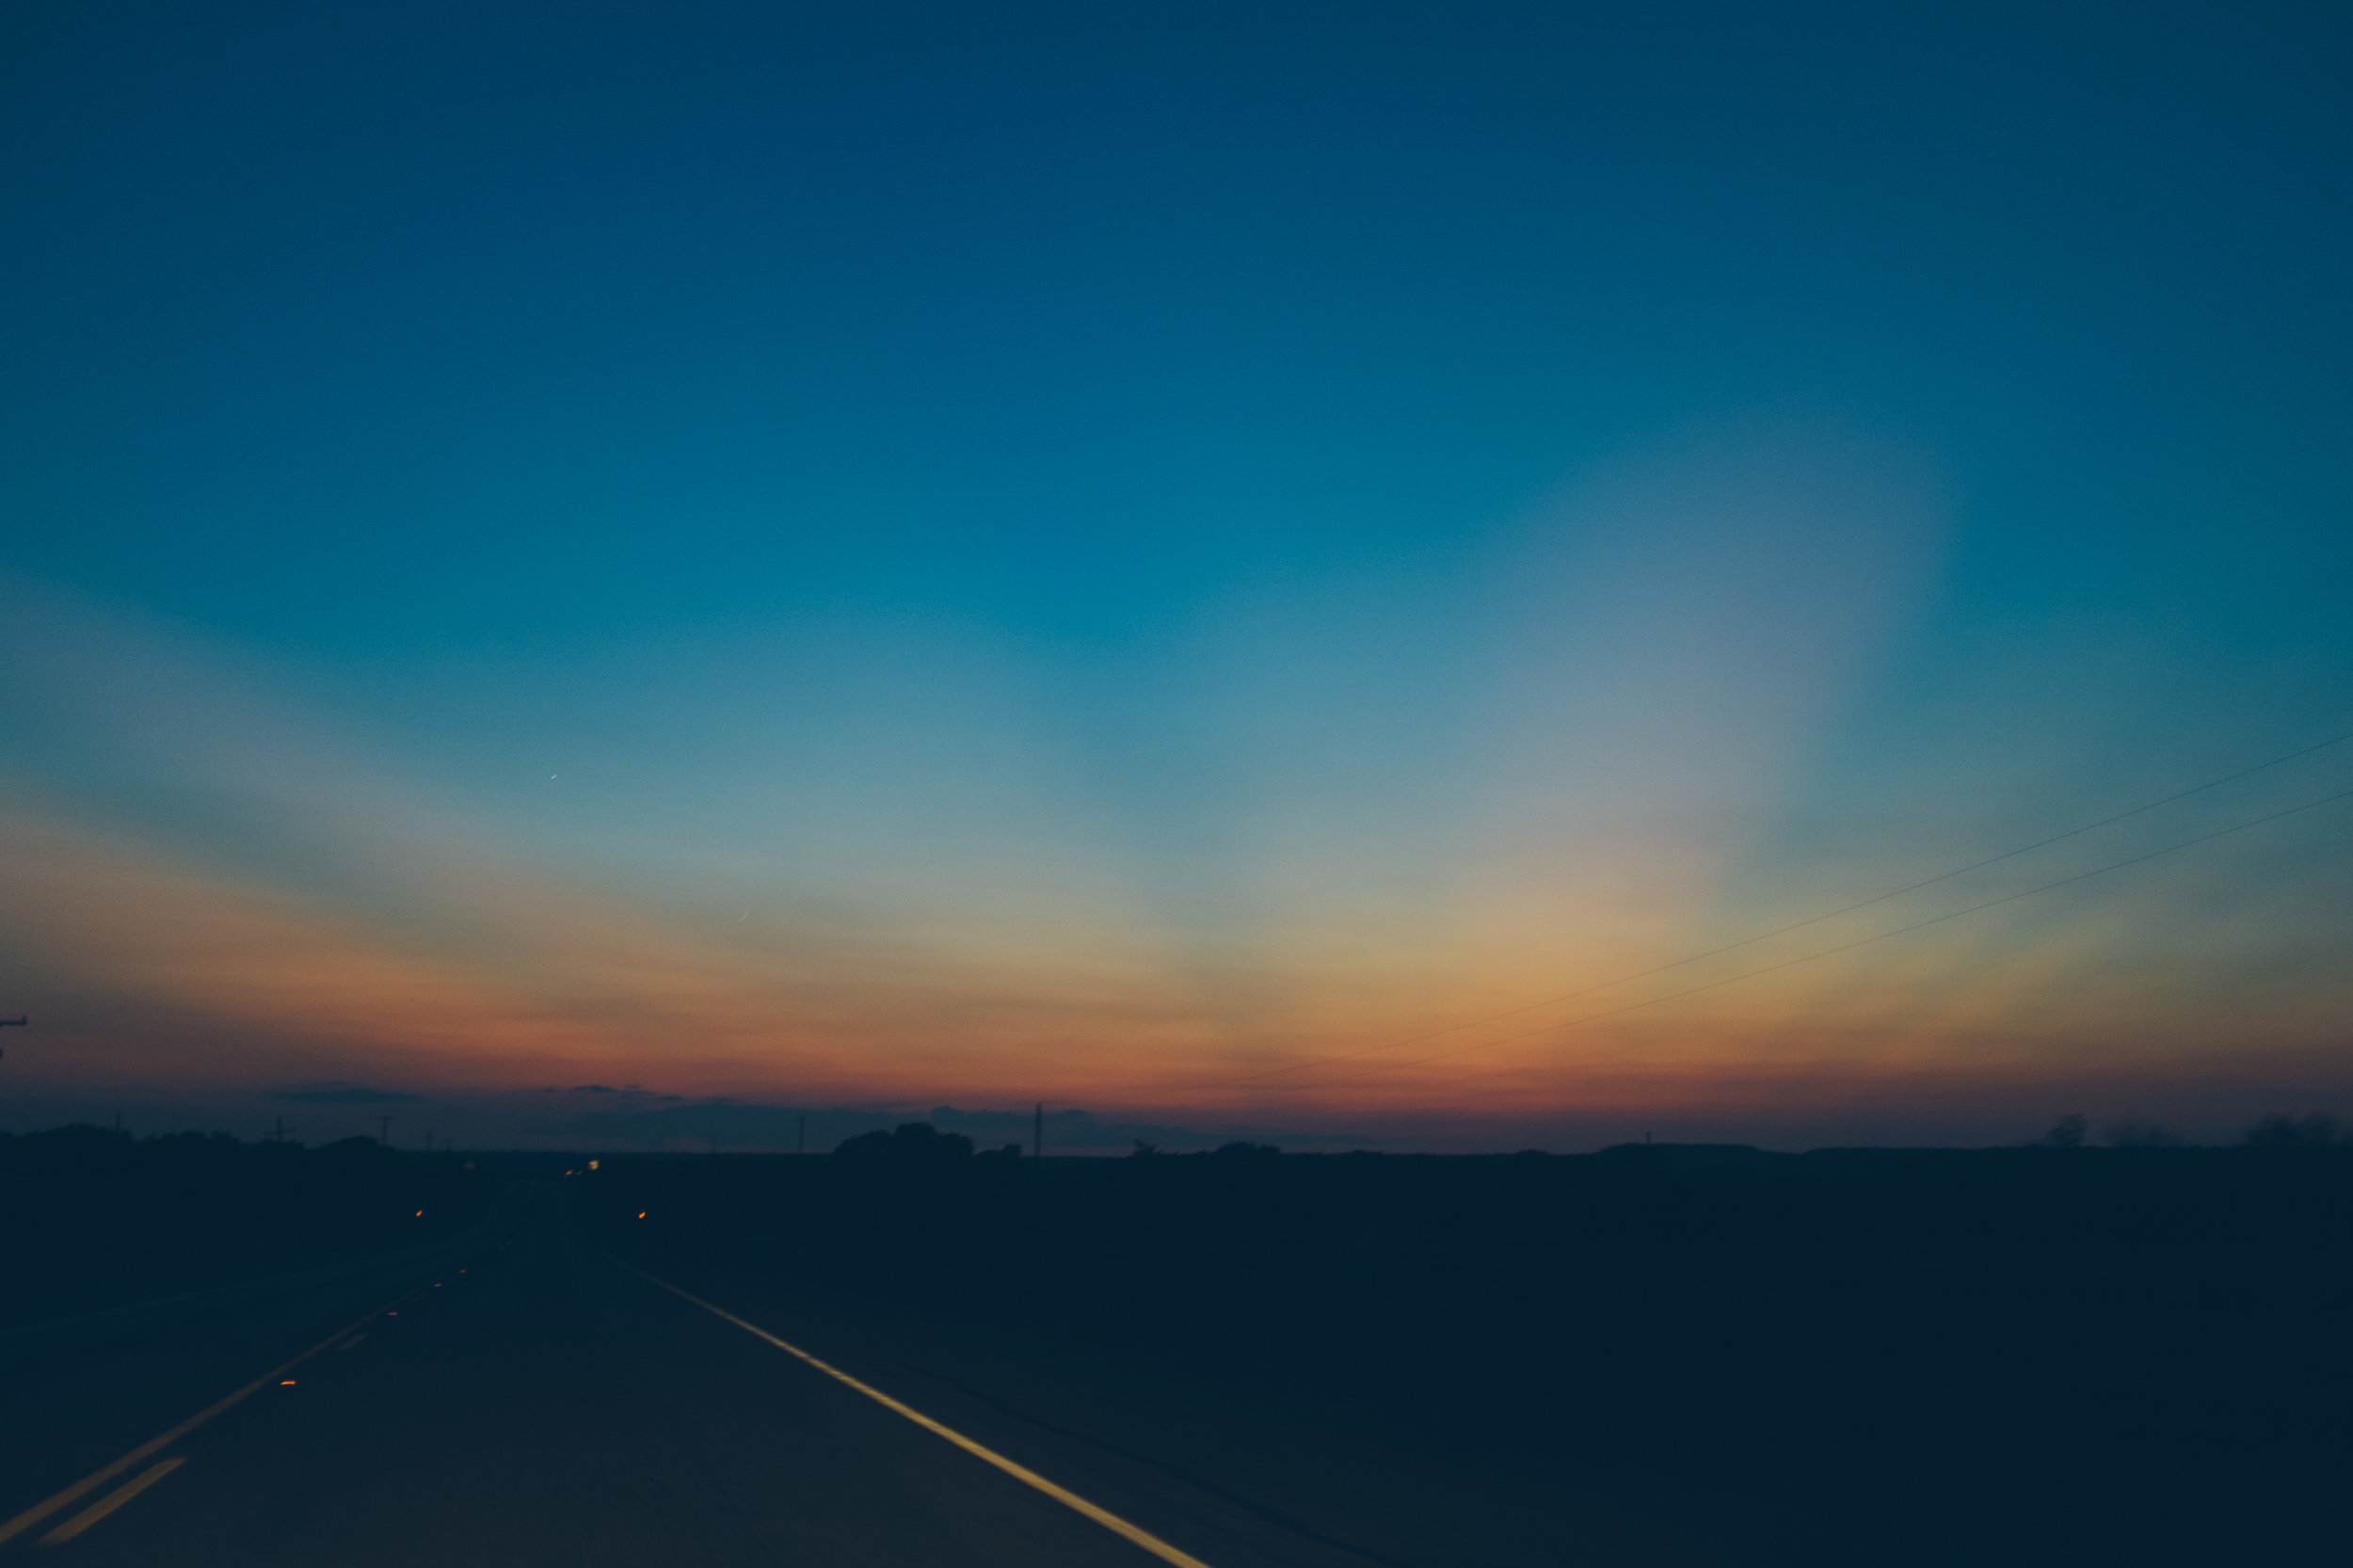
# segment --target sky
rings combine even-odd
[[[1065,1150],[1258,1137],[1299,1148],[1584,1149],[1632,1137],[1812,1144],[2017,1142],[2068,1112],[2224,1139],[2265,1111],[2353,1112],[2353,17],[2333,6],[1426,5],[127,4],[35,0],[0,30],[0,1128],[88,1119],[526,1145],[789,1147],[913,1115],[1009,1140],[1043,1103]]]

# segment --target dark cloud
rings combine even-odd
[[[1213,1147],[1236,1140],[1271,1141],[1293,1147],[1325,1149],[1377,1146],[1380,1141],[1361,1134],[1305,1132],[1292,1128],[1229,1123],[1205,1127],[1156,1122],[1099,1119],[1083,1109],[1048,1110],[1043,1117],[1047,1151],[1093,1152],[1128,1149],[1139,1139],[1173,1150]],[[1034,1112],[1030,1111],[963,1110],[944,1105],[934,1107],[925,1117],[940,1128],[966,1132],[984,1144],[995,1137],[1001,1141],[1028,1141]]]
[[[556,1124],[550,1131],[656,1147],[703,1145],[715,1137],[723,1146],[744,1150],[826,1152],[847,1137],[922,1119],[944,1130],[967,1133],[981,1146],[1030,1142],[1033,1112],[1027,1111],[964,1110],[942,1104],[925,1112],[870,1106],[797,1107],[755,1104],[721,1099],[587,1112]],[[1171,1150],[1211,1147],[1239,1139],[1273,1142],[1296,1148],[1374,1147],[1379,1141],[1360,1136],[1302,1133],[1290,1129],[1239,1126],[1194,1128],[1175,1124],[1101,1119],[1080,1108],[1047,1111],[1044,1141],[1048,1154],[1125,1152],[1139,1139]]]
[[[674,1144],[701,1144],[715,1137],[729,1147],[788,1153],[805,1144],[810,1151],[826,1152],[844,1138],[915,1118],[865,1108],[802,1108],[744,1104],[728,1100],[684,1103],[677,1096],[647,1096],[648,1102],[582,1112],[559,1123],[550,1130],[657,1147]]]
[[[419,1096],[410,1094],[378,1090],[356,1083],[328,1083],[275,1091],[273,1097],[280,1100],[309,1103],[354,1105],[408,1102],[418,1100]]]

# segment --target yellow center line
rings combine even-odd
[[[1146,1531],[868,1384],[760,1327],[653,1275],[632,1269],[629,1271],[760,1338],[1080,1513],[1176,1568],[1209,1568],[1204,1562]]]
[[[40,1544],[46,1545],[59,1544],[76,1537],[184,1463],[184,1456],[174,1456],[157,1464],[40,1538]]]
[[[408,1293],[355,1320],[288,1361],[259,1377],[167,1432],[0,1525],[0,1544],[8,1541],[230,1408],[261,1388],[274,1384],[289,1371],[401,1303],[431,1288],[427,1286]]]

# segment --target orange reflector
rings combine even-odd
[[[281,1380],[280,1386],[292,1386],[296,1385],[296,1380],[287,1379],[289,1380]]]
[[[642,1220],[647,1217],[646,1212],[642,1211],[636,1216]]]

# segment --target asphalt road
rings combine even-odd
[[[888,1326],[833,1324],[835,1344],[787,1340],[758,1301],[701,1302],[580,1244],[552,1187],[525,1192],[497,1239],[406,1279],[351,1280],[119,1342],[73,1347],[12,1368],[0,1490],[0,1556],[96,1564],[1065,1564],[1084,1568],[1196,1562],[1210,1568],[1362,1568],[1365,1563],[1705,1561],[1666,1541],[1631,1542],[1547,1514],[1507,1526],[1511,1543],[1478,1544],[1492,1520],[1445,1515],[1444,1496],[1410,1506],[1428,1540],[1454,1549],[1405,1554],[1381,1521],[1305,1518],[1225,1479],[1206,1476],[905,1368],[888,1352]],[[1238,1455],[1290,1449],[1310,1437],[1238,1420],[1227,1433],[1176,1431],[1216,1416],[1170,1408],[1171,1442]],[[1123,1408],[1118,1416],[1150,1442],[1155,1413]],[[1386,1491],[1378,1473],[1354,1476],[1360,1490]]]
[[[95,1564],[744,1564],[1062,1563],[1128,1567],[1161,1560],[1071,1508],[712,1313],[571,1245],[552,1192],[542,1190],[512,1240],[397,1293],[399,1304],[321,1336],[328,1348],[23,1530],[0,1549]],[[147,1376],[165,1376],[184,1408],[135,1394],[121,1374],[88,1368],[110,1410],[75,1423],[72,1446],[95,1470],[110,1461],[101,1431],[127,1453],[311,1347],[288,1340],[259,1359],[253,1324],[213,1325],[233,1347],[176,1346],[216,1374],[166,1373],[154,1352],[133,1351]],[[49,1537],[151,1474],[149,1484],[61,1542]],[[320,1303],[277,1312],[274,1328],[315,1327]],[[33,1507],[35,1488],[10,1484],[8,1505]],[[51,1377],[53,1401],[72,1380]]]

